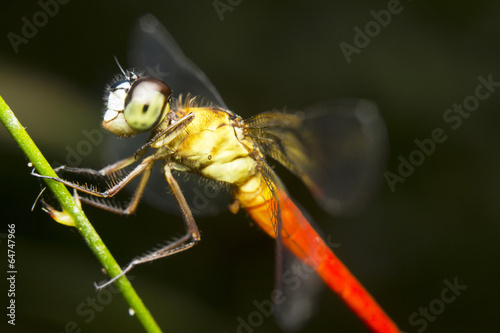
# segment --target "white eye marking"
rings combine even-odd
[[[119,112],[115,110],[111,109],[107,109],[105,113],[103,119],[103,120],[107,122],[112,120],[116,118],[119,114]]]
[[[127,87],[118,88],[109,93],[107,107],[108,109],[117,110],[123,110],[124,108],[124,102],[127,95],[128,89],[131,85],[127,82],[126,81]],[[119,87],[123,86],[125,84],[120,84]]]

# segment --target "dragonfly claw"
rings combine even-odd
[[[120,278],[130,271],[135,264],[134,265],[134,261],[133,260],[130,264],[117,275],[107,281],[102,283],[103,284],[99,284],[96,282],[94,282],[94,286],[97,290],[101,290],[106,287],[113,283]]]
[[[31,172],[31,175],[36,177],[39,178],[51,179],[55,179],[55,178],[50,176],[42,175],[36,172],[36,168],[33,168]],[[57,169],[59,169],[58,167]]]
[[[41,199],[41,201],[43,205],[42,210],[49,214],[53,220],[54,219],[57,222],[64,225],[69,226],[76,227],[76,225],[73,218],[64,209],[60,211],[56,209],[47,203],[45,200]],[[79,208],[80,207],[81,209],[81,203],[79,199],[79,197],[76,190],[75,190],[73,196]]]

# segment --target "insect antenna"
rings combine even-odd
[[[130,74],[131,73],[126,72],[120,64],[119,61],[115,55],[113,56],[116,63],[124,77],[128,78],[129,80],[131,79]]]

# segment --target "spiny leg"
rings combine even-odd
[[[98,191],[97,189],[91,188],[87,186],[74,183],[60,178],[47,176],[38,174],[33,170],[31,175],[41,178],[51,179],[59,182],[65,185],[88,194],[99,197],[107,198],[112,197],[120,191],[131,181],[145,170],[150,169],[152,164],[155,160],[155,156],[151,155],[146,158],[136,167],[128,174],[118,182],[104,191]],[[91,174],[90,170],[91,171],[95,172],[96,175],[99,171],[88,169],[83,169],[89,171],[87,174]],[[119,162],[127,161],[123,160]]]
[[[135,162],[140,157],[135,155],[134,155],[121,160],[120,160],[99,170],[97,170],[86,168],[76,168],[63,165],[53,169],[58,175],[60,171],[79,175],[100,176],[107,176],[128,166]],[[38,174],[33,174],[36,176]]]
[[[145,145],[138,150],[131,156],[118,161],[103,168],[99,170],[92,169],[86,168],[77,168],[71,167],[64,165],[54,168],[54,170],[58,175],[60,171],[77,175],[83,175],[99,177],[104,177],[127,167],[137,161],[140,157],[146,153],[148,146]],[[35,173],[33,169],[32,175],[43,178],[48,178]],[[60,181],[64,179],[58,178],[54,180]]]
[[[139,183],[131,199],[125,208],[113,206],[113,204],[105,201],[103,201],[107,199],[94,199],[94,197],[86,197],[84,196],[80,197],[80,202],[81,201],[99,208],[105,210],[109,211],[116,214],[124,215],[128,215],[133,213],[137,208],[139,202],[144,192],[145,188],[150,176],[153,164],[152,162],[148,167],[144,170]]]
[[[122,276],[128,273],[134,266],[151,261],[152,261],[178,253],[190,248],[197,244],[201,237],[194,218],[177,182],[172,175],[169,166],[164,166],[164,175],[182,212],[183,219],[186,225],[186,234],[180,238],[168,244],[153,252],[133,260],[128,266],[124,268],[122,272],[108,281],[100,285],[95,284],[96,289],[101,289],[109,285]]]
[[[79,196],[77,191],[75,188],[73,197],[81,209],[81,201],[104,210],[106,210],[116,214],[125,215],[132,214],[136,209],[143,194],[151,173],[153,163],[151,163],[149,167],[145,169],[141,177],[141,179],[131,199],[125,208],[114,206],[110,203],[103,200],[107,199],[95,199],[92,197]],[[43,205],[42,209],[50,215],[55,221],[68,226],[75,226],[75,222],[65,210],[59,211],[49,204],[42,198],[41,201]]]

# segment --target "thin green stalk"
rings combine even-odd
[[[75,223],[76,227],[91,249],[97,257],[101,264],[111,277],[115,276],[121,273],[121,269],[83,212],[78,206],[67,188],[59,182],[48,179],[44,179],[48,187],[54,194],[61,206],[72,218]],[[53,177],[57,176],[47,161],[3,99],[0,95],[0,120],[34,166],[39,174]],[[147,332],[161,332],[161,330],[148,310],[133,288],[126,276],[123,276],[114,282],[118,287],[131,308],[134,310],[136,316]]]

